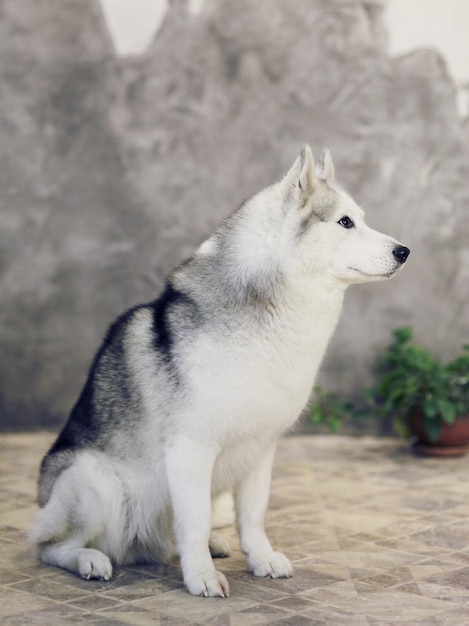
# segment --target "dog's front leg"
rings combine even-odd
[[[228,597],[229,587],[224,575],[215,569],[209,549],[209,540],[211,529],[211,489],[212,473],[217,453],[216,449],[188,439],[178,439],[166,447],[165,460],[169,487],[174,517],[174,528],[178,550],[180,555],[184,581],[190,593],[207,597]]]
[[[241,547],[249,568],[256,576],[277,578],[282,577],[290,577],[293,572],[291,562],[280,552],[274,551],[265,533],[264,522],[269,497],[272,467],[275,451],[275,442],[269,448],[259,463],[237,487],[235,497],[238,530],[240,537]]]

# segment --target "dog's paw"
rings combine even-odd
[[[191,594],[206,597],[229,597],[229,586],[224,574],[214,569],[200,573],[185,577],[185,583],[188,590]]]
[[[209,547],[212,558],[222,558],[230,556],[231,552],[230,546],[227,540],[215,533],[211,533],[209,543]]]
[[[112,565],[110,559],[103,553],[97,550],[91,549],[83,549],[83,553],[78,556],[78,568],[80,576],[86,580],[95,579],[109,581],[112,576]]]
[[[288,578],[292,576],[293,572],[293,568],[289,559],[282,552],[273,552],[265,559],[261,559],[249,558],[248,563],[254,575],[260,577],[269,577],[274,579],[279,578]]]

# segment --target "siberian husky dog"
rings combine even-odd
[[[233,491],[239,540],[250,571],[258,577],[291,577],[293,568],[287,557],[271,548],[264,526],[276,440],[294,424],[308,400],[317,371],[341,311],[345,289],[350,285],[389,278],[397,272],[408,258],[409,248],[365,225],[363,211],[336,182],[330,152],[324,151],[316,167],[310,147],[306,145],[284,178],[246,201],[189,258],[171,273],[160,298],[124,313],[111,327],[92,364],[86,384],[64,428],[42,462],[39,483],[39,510],[31,536],[43,562],[69,570],[87,578],[110,580],[113,566],[134,562],[165,562],[179,553],[185,585],[192,595],[228,597],[230,588],[224,575],[215,569],[212,556],[228,555],[230,546],[211,531],[211,510],[217,499],[227,491]]]

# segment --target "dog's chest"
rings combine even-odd
[[[324,327],[320,332],[311,332],[311,328],[296,327],[285,324],[262,329],[257,334],[239,332],[237,336],[224,341],[216,341],[209,337],[200,341],[194,353],[195,357],[190,366],[191,387],[197,397],[197,405],[203,407],[201,418],[220,438],[230,440],[240,434],[255,436],[267,436],[279,434],[294,423],[307,401],[318,369],[334,325]]]

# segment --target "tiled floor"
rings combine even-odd
[[[0,436],[0,620],[1,626],[90,624],[115,625],[178,625],[249,626],[257,624],[293,625],[380,625],[395,624],[464,626],[469,624],[469,457],[454,459],[426,459],[414,457],[405,444],[392,440],[328,436],[294,437],[282,441],[278,451],[267,525],[272,542],[292,558],[295,568],[294,578],[286,580],[256,579],[247,573],[232,528],[222,531],[232,542],[234,556],[217,563],[231,583],[230,599],[205,599],[190,596],[183,588],[178,566],[130,567],[119,569],[111,582],[88,582],[63,571],[37,564],[25,549],[25,536],[35,510],[35,485],[38,462],[52,439],[48,434]]]

